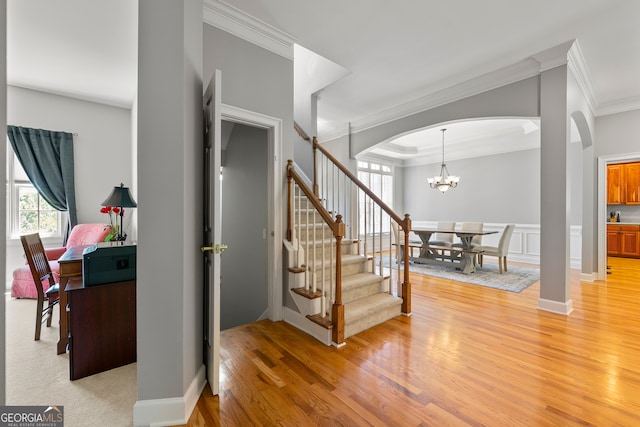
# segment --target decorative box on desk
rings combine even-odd
[[[83,252],[83,272],[84,286],[89,286],[131,280],[135,280],[136,276],[136,245],[132,244],[123,244],[124,242],[105,242],[85,248]]]
[[[131,363],[136,362],[136,293],[135,270],[135,245],[98,246],[86,248],[83,257],[83,274],[89,274],[83,278],[75,277],[70,279],[66,288],[68,295],[70,377],[74,380]]]

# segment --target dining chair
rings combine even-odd
[[[36,326],[35,335],[35,340],[39,340],[42,323],[47,322],[47,327],[51,326],[53,311],[54,306],[59,303],[59,284],[55,282],[55,279],[50,267],[42,242],[38,233],[26,235],[20,236],[25,253],[26,259],[32,273],[37,292]],[[49,286],[45,292],[43,285],[45,280]],[[47,302],[46,308],[44,305],[45,299]]]
[[[399,249],[398,253],[397,258],[398,263],[401,263],[404,258],[404,249],[405,251],[404,242],[404,231],[399,229],[399,225],[395,221],[391,221],[395,242],[394,240],[393,246],[397,245],[398,249]],[[422,246],[422,241],[410,231],[409,238],[409,256],[413,256],[413,250],[417,248],[419,250]]]
[[[429,240],[429,245],[449,247],[453,245],[455,235],[452,233],[439,233],[435,232],[433,236],[433,240]],[[454,231],[456,225],[455,221],[438,221],[436,226],[437,230],[450,231]],[[440,250],[439,253],[443,261],[445,257],[445,250]]]
[[[497,247],[489,246],[480,246],[475,249],[482,251],[479,255],[479,264],[482,268],[483,262],[483,256],[494,256],[498,257],[499,274],[507,271],[507,256],[509,249],[509,245],[512,234],[516,224],[507,224],[504,228]]]
[[[460,231],[465,232],[483,232],[483,222],[463,222],[461,225]],[[472,238],[471,243],[471,248],[474,249],[481,246],[482,235],[477,235]],[[462,247],[462,243],[459,242],[452,245],[454,247]],[[473,260],[473,265],[475,266],[477,262],[476,256],[474,253]]]

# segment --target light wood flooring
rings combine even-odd
[[[610,258],[611,273],[606,281],[591,283],[578,281],[578,271],[572,271],[572,296],[574,312],[568,317],[538,310],[539,282],[518,294],[413,274],[413,316],[397,318],[347,339],[347,345],[339,349],[328,347],[283,322],[262,321],[225,331],[222,335],[222,378],[220,396],[212,396],[207,386],[186,426],[369,426],[640,426],[640,260]]]

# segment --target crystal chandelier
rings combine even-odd
[[[437,189],[441,191],[442,193],[446,192],[449,188],[456,188],[461,177],[457,176],[449,175],[448,170],[444,161],[444,133],[447,129],[441,129],[442,133],[442,162],[441,166],[440,175],[428,179],[428,181],[430,188]]]

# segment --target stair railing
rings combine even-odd
[[[342,301],[342,240],[345,234],[345,225],[342,220],[342,216],[338,214],[334,217],[323,205],[294,167],[293,161],[289,160],[287,166],[288,189],[287,226],[287,239],[295,246],[297,255],[296,267],[290,270],[299,273],[304,273],[304,284],[303,288],[293,290],[299,293],[305,293],[309,296],[321,295],[321,307],[320,314],[312,320],[320,324],[332,325],[332,340],[339,345],[344,342],[344,307]],[[327,263],[325,256],[316,254],[319,244],[324,255],[328,239],[332,239],[328,244],[331,255]],[[329,272],[329,289],[327,289],[327,268]],[[321,289],[316,288],[319,280]],[[327,308],[331,303],[331,313]],[[321,223],[316,222],[320,217]],[[335,249],[332,241],[335,240]]]
[[[395,248],[396,268],[395,272],[399,287],[397,293],[403,300],[401,312],[406,315],[411,315],[411,285],[409,275],[409,237],[411,229],[411,221],[408,213],[404,218],[400,217],[367,186],[333,156],[313,136],[313,191],[318,200],[322,200],[324,205],[328,211],[341,212],[346,220],[348,230],[346,238],[357,240],[359,253],[370,258],[372,271],[382,275],[388,268],[393,277],[394,268],[393,257]],[[394,222],[403,233],[394,236]]]

